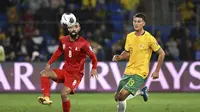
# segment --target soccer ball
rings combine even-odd
[[[64,13],[61,18],[61,21],[60,22],[63,27],[69,27],[73,26],[76,22],[76,18],[74,14],[72,13]]]

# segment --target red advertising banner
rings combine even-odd
[[[169,92],[174,92],[178,91],[185,92],[200,92],[200,62],[165,62],[160,72],[160,76],[158,79],[154,80],[150,77],[147,79],[146,84],[149,87],[150,91]],[[42,71],[46,63],[39,63],[19,62],[12,63],[0,63],[0,92],[41,92],[40,85],[40,71]],[[97,67],[99,76],[97,79],[90,78],[90,70],[91,66],[88,61],[85,65],[85,75],[82,80],[82,81],[76,91],[83,92],[112,92],[116,91],[117,86],[123,74],[127,62],[99,62]],[[51,86],[51,91],[56,92],[61,90],[64,84],[58,84],[52,81]],[[64,63],[56,63],[52,65],[52,68],[57,67],[61,68]],[[151,63],[150,76],[156,66],[156,63]]]

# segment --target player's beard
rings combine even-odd
[[[78,34],[77,32],[73,31],[69,33],[71,38],[75,40]]]

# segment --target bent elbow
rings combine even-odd
[[[165,57],[165,53],[164,50],[161,54],[162,57]]]

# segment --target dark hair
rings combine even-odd
[[[135,17],[142,18],[144,22],[148,21],[146,19],[146,15],[142,13],[137,13],[133,16]]]

